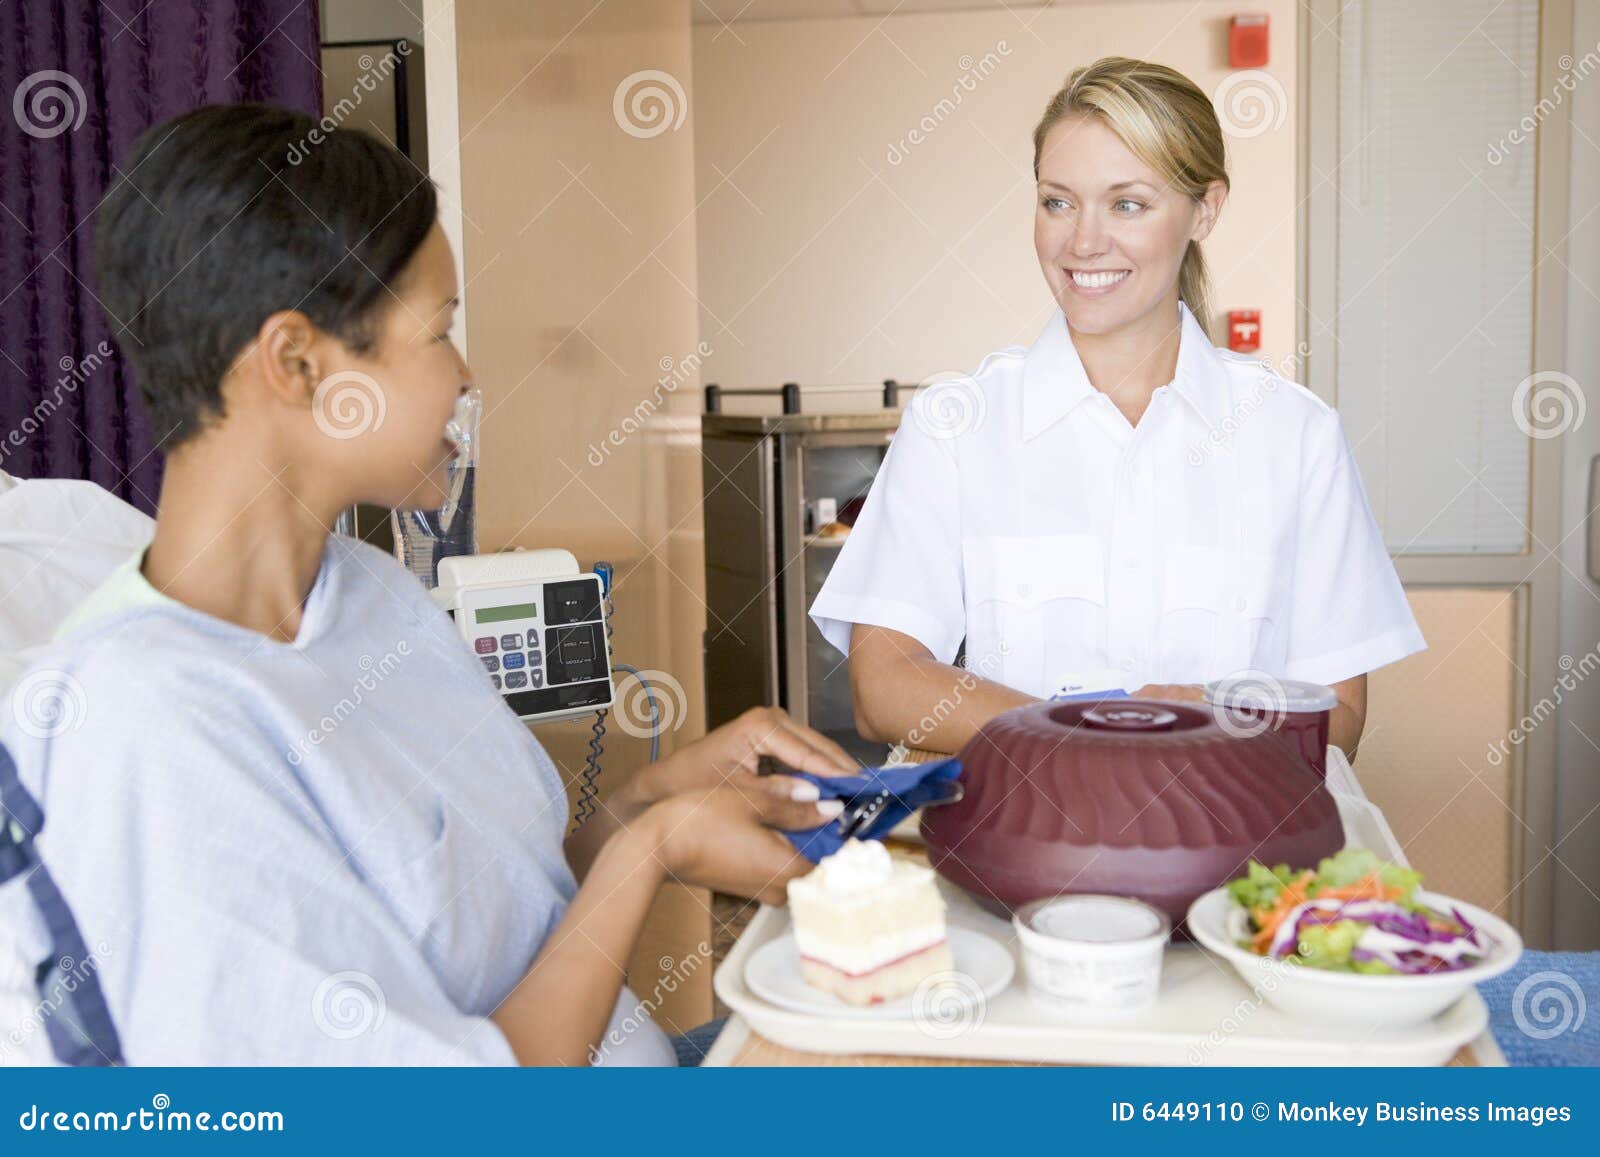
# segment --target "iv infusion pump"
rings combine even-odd
[[[551,721],[607,710],[614,700],[607,617],[608,576],[580,571],[575,557],[564,549],[545,549],[441,558],[434,598],[451,614],[463,639],[489,673],[493,683],[515,715],[526,721]]]

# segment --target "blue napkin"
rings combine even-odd
[[[959,759],[949,758],[923,764],[873,768],[854,776],[821,776],[796,771],[787,773],[817,785],[823,799],[844,799],[848,813],[850,803],[862,797],[873,797],[886,790],[891,794],[887,804],[868,827],[855,836],[859,839],[881,839],[906,817],[918,808],[945,797],[949,789],[945,785],[959,777],[962,769]],[[815,829],[784,833],[801,853],[814,863],[838,850],[844,843],[837,818]]]
[[[1477,986],[1490,1011],[1490,1029],[1509,1065],[1545,1067],[1588,1066],[1600,1065],[1600,952],[1556,952],[1526,951],[1511,971]]]

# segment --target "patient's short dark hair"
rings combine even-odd
[[[119,346],[133,368],[158,437],[168,449],[195,435],[223,410],[220,388],[225,372],[273,312],[296,308],[359,354],[370,350],[393,283],[426,237],[436,218],[436,193],[424,174],[393,148],[355,129],[324,129],[303,113],[261,104],[206,106],[149,129],[136,140],[97,213],[96,264],[98,287]]]

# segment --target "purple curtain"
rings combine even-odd
[[[322,115],[318,8],[313,0],[25,0],[0,9],[0,216],[0,469],[20,477],[66,477],[92,480],[150,513],[159,489],[162,431],[151,431],[133,380],[111,341],[115,328],[97,302],[92,275],[93,214],[134,137],[156,122],[209,102],[266,101]]]

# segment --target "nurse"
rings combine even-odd
[[[1200,247],[1219,219],[1228,191],[1223,138],[1210,101],[1191,81],[1168,67],[1110,57],[1074,72],[1035,128],[1035,249],[1055,307],[1032,347],[996,350],[968,377],[929,386],[909,406],[855,527],[810,612],[826,639],[848,655],[858,729],[871,738],[954,752],[992,716],[1070,687],[1199,700],[1203,683],[1224,678],[1309,680],[1334,687],[1330,740],[1353,755],[1364,725],[1368,672],[1425,648],[1367,502],[1338,414],[1311,393],[1250,358],[1215,349],[1207,337],[1207,274]],[[952,667],[964,643],[966,670]]]
[[[30,696],[0,712],[0,736],[26,794],[43,808],[37,851],[79,925],[119,1040],[94,1047],[133,1064],[674,1064],[674,1047],[624,985],[626,968],[658,887],[670,879],[781,904],[786,881],[809,868],[778,828],[814,828],[839,811],[807,781],[755,774],[761,754],[821,775],[857,769],[840,748],[774,710],[758,710],[620,781],[590,822],[569,838],[563,773],[510,711],[445,614],[389,554],[329,531],[339,513],[357,502],[431,509],[445,501],[448,418],[470,375],[449,334],[460,288],[430,183],[395,151],[357,132],[320,133],[309,116],[261,105],[204,108],[144,133],[96,215],[97,284],[167,454],[154,537],[83,604],[22,686],[56,688],[58,712]],[[34,964],[61,956],[25,887],[0,887],[0,924]]]

